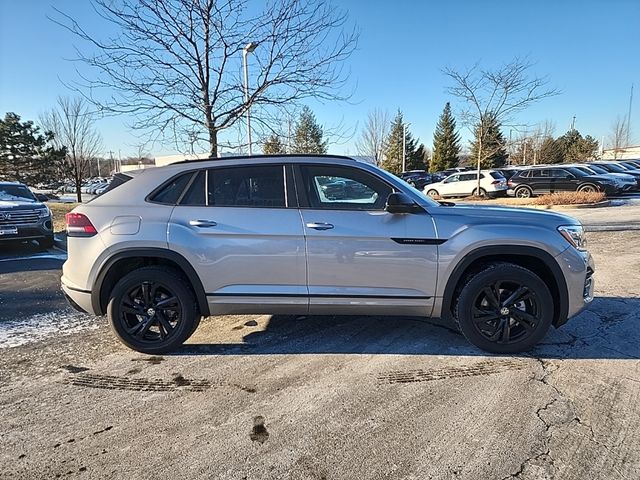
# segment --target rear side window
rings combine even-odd
[[[200,171],[191,182],[186,192],[179,201],[179,204],[183,206],[205,206],[205,171]]]
[[[172,179],[167,183],[158,191],[152,195],[149,200],[156,203],[175,205],[178,201],[184,190],[193,176],[193,172],[188,172]]]
[[[284,170],[282,165],[269,166],[259,166],[209,169],[208,174],[208,205],[223,207],[266,207],[277,208],[286,206],[284,182]]]

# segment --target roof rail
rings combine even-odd
[[[348,156],[327,154],[259,154],[255,155],[244,155],[221,157],[213,157],[202,159],[188,160],[184,160],[170,164],[172,165],[201,162],[219,160],[255,159],[283,158],[301,157],[306,158],[331,158],[356,161],[356,160]]]

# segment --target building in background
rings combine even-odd
[[[607,149],[603,150],[602,155],[602,159],[606,159],[608,160],[615,159],[619,160],[628,159],[640,159],[640,145],[635,145],[621,148],[613,149]]]

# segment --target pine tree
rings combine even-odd
[[[296,126],[293,139],[292,153],[327,154],[327,149],[328,141],[323,139],[323,129],[317,122],[314,114],[308,106],[304,106]]]
[[[539,163],[546,164],[553,164],[562,163],[564,157],[562,147],[559,142],[551,137],[547,137],[542,143],[540,150],[540,156]]]
[[[385,142],[385,147],[383,153],[382,168],[392,173],[397,174],[401,173],[403,168],[403,134],[404,138],[406,170],[419,169],[424,169],[425,165],[424,160],[421,155],[416,153],[416,141],[408,129],[405,129],[405,125],[402,112],[399,109],[391,125],[390,132]]]
[[[5,115],[4,120],[0,119],[0,180],[8,180],[17,181],[32,185],[54,178],[57,167],[65,160],[66,148],[55,149],[50,143],[53,138],[52,134],[48,132],[44,134],[40,133],[40,129],[30,121],[21,122],[19,115],[10,112]]]
[[[474,132],[474,139],[471,144],[471,158],[473,165],[477,165],[479,149],[481,152],[481,168],[485,169],[505,166],[508,156],[505,146],[505,140],[500,129],[500,125],[494,115],[486,115],[481,124],[476,125]]]
[[[572,129],[556,140],[563,152],[563,161],[569,163],[579,161],[596,159],[598,151],[598,141],[589,135],[583,137],[576,129]]]
[[[447,102],[439,119],[434,135],[434,144],[433,157],[430,166],[430,172],[441,171],[450,168],[457,167],[459,163],[460,143],[460,137],[458,132],[456,132],[456,122],[451,111],[450,103]]]
[[[286,149],[284,144],[281,140],[279,136],[273,133],[265,142],[263,146],[263,152],[265,155],[284,154],[286,153]]]

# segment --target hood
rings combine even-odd
[[[545,226],[549,228],[554,229],[561,225],[580,225],[579,221],[571,216],[547,210],[541,210],[528,208],[506,207],[502,207],[466,204],[466,205],[457,204],[454,206],[442,206],[434,208],[430,208],[429,211],[434,217],[449,217],[453,220],[454,217],[460,217],[461,224],[465,222],[476,225],[482,224],[487,225],[508,225],[512,226],[527,225]]]
[[[25,200],[14,199],[12,200],[0,200],[0,210],[26,209],[30,210],[33,209],[40,209],[45,208],[45,205],[40,202],[31,201]]]

